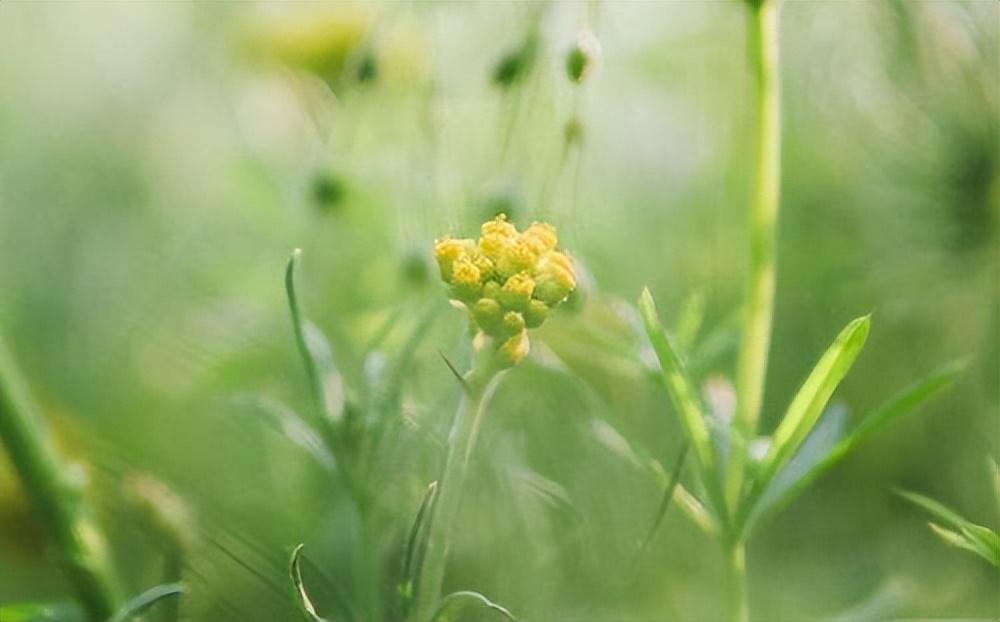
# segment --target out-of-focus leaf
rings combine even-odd
[[[717,511],[724,516],[725,506],[717,483],[716,461],[710,433],[701,407],[698,403],[697,393],[694,386],[688,378],[676,349],[660,323],[653,298],[648,289],[644,289],[640,298],[639,308],[647,334],[660,363],[662,376],[692,447],[704,481]]]
[[[4,622],[86,622],[86,617],[84,612],[77,604],[69,602],[65,603],[24,603],[5,605],[0,606],[0,619]]]
[[[335,471],[337,467],[336,458],[316,431],[303,421],[301,417],[286,405],[276,401],[262,398],[253,398],[240,403],[245,403],[265,416],[265,420],[269,425],[307,453],[311,457],[322,467],[329,471]]]
[[[766,513],[773,504],[784,498],[785,494],[815,468],[844,437],[848,418],[847,408],[842,404],[834,404],[820,420],[794,457],[776,476],[771,484],[763,493],[756,509],[756,513]]]
[[[687,297],[683,304],[672,333],[676,336],[678,346],[683,353],[690,353],[696,341],[704,319],[705,307],[705,297],[699,293],[694,293]]]
[[[341,377],[336,367],[331,347],[322,332],[303,316],[295,284],[295,273],[301,253],[301,249],[295,249],[288,262],[285,275],[285,287],[296,343],[301,357],[305,366],[315,406],[322,419],[337,422],[344,417],[345,395]]]
[[[947,543],[972,551],[993,565],[1000,567],[1000,537],[996,532],[968,520],[941,503],[929,497],[908,491],[902,490],[895,490],[896,494],[920,507],[945,524],[947,528],[930,522],[931,529]]]
[[[471,591],[458,591],[443,598],[437,610],[431,618],[431,622],[462,622],[463,618],[459,615],[470,610],[487,610],[496,613],[498,617],[513,622],[517,622],[516,618],[505,608],[491,601],[480,593]]]
[[[304,544],[299,544],[293,551],[290,560],[289,567],[289,571],[295,592],[296,601],[305,622],[331,622],[318,614],[306,591],[302,580],[299,560]]]
[[[184,591],[183,585],[179,583],[169,583],[156,586],[145,591],[129,600],[108,622],[125,622],[135,618],[163,599],[179,597]]]
[[[689,445],[684,444],[680,450],[662,499],[657,510],[654,520],[646,536],[641,543],[636,553],[637,560],[651,543],[664,519],[668,510],[676,489],[679,483],[689,448]]]
[[[428,524],[428,518],[432,513],[437,490],[437,481],[433,481],[427,488],[408,535],[407,544],[402,563],[402,581],[400,587],[404,616],[408,615],[412,606],[414,597],[419,586],[420,576],[426,544]]]
[[[950,364],[902,390],[880,407],[863,417],[861,423],[814,464],[805,473],[786,488],[772,495],[769,490],[760,504],[750,522],[754,522],[766,514],[775,512],[786,506],[820,477],[845,458],[859,445],[891,422],[918,409],[922,405],[952,384],[963,368],[960,364]]]
[[[870,330],[870,316],[864,316],[849,323],[841,332],[820,359],[792,401],[773,436],[773,442],[761,465],[760,471],[753,484],[752,501],[769,486],[776,473],[788,463],[813,429],[832,395],[853,364],[864,345]],[[744,508],[745,512],[753,508]]]
[[[532,495],[532,497],[540,501],[551,510],[568,519],[570,523],[577,524],[584,522],[583,517],[567,491],[559,484],[533,471],[525,469],[521,469],[512,474],[512,478],[519,488]]]

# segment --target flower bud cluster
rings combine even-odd
[[[502,215],[483,224],[479,240],[446,238],[436,241],[434,251],[443,281],[450,286],[450,296],[468,307],[474,327],[498,342],[498,350],[511,365],[527,355],[529,345],[526,329],[538,327],[545,321],[550,310],[566,299],[576,286],[576,279],[571,261],[566,254],[556,250],[558,240],[554,227],[545,223],[534,223],[521,232]]]

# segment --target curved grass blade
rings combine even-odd
[[[432,617],[430,622],[460,622],[464,618],[457,617],[459,613],[473,607],[492,611],[510,622],[518,622],[512,613],[502,606],[491,601],[480,593],[472,591],[458,591],[443,598],[438,608]]]
[[[786,489],[769,501],[766,494],[750,520],[752,524],[765,515],[771,514],[785,507],[822,476],[852,453],[856,447],[894,421],[917,410],[922,405],[952,385],[964,368],[961,363],[951,363],[899,392],[880,407],[863,417],[861,423],[806,472]]]
[[[402,582],[399,588],[402,600],[402,609],[405,617],[409,616],[419,584],[420,576],[426,545],[428,519],[432,514],[437,491],[437,481],[433,481],[427,488],[422,501],[408,535],[407,544],[402,563]]]
[[[759,473],[752,485],[750,499],[741,506],[741,520],[737,522],[741,527],[756,502],[780,469],[784,467],[795,454],[818,421],[832,395],[852,366],[864,345],[870,331],[870,316],[863,316],[852,321],[844,328],[822,356],[793,399],[773,436],[771,447],[763,459]]]
[[[304,544],[300,544],[296,546],[291,555],[289,566],[289,572],[295,591],[296,601],[305,622],[331,622],[318,614],[306,591],[302,580],[299,560]]]
[[[145,591],[128,601],[108,622],[125,622],[135,618],[160,601],[169,598],[177,598],[185,591],[182,583],[176,582],[155,586]]]
[[[297,347],[306,369],[313,401],[321,420],[337,422],[344,417],[344,392],[341,379],[336,367],[329,342],[318,328],[307,320],[302,313],[295,284],[295,273],[302,249],[295,249],[287,264],[285,274],[285,289]]]
[[[692,448],[712,503],[719,516],[725,516],[726,508],[718,482],[715,455],[708,426],[693,385],[688,378],[676,349],[660,323],[651,293],[647,288],[642,291],[639,303],[639,308],[647,334],[659,361],[663,378]]]
[[[924,495],[904,490],[898,489],[893,492],[901,497],[920,507],[940,521],[947,525],[948,529],[931,523],[932,530],[950,544],[972,551],[993,565],[1000,567],[1000,535],[985,527],[972,522],[966,519],[941,503]]]
[[[87,618],[79,605],[69,602],[64,603],[23,603],[4,605],[0,606],[0,621],[7,622],[86,622]]]
[[[640,559],[654,538],[666,515],[680,480],[689,448],[689,444],[685,443],[681,448],[673,469],[663,497],[659,505],[655,519],[645,537],[636,552],[634,558],[636,560]]]

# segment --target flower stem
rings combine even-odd
[[[750,0],[751,11],[748,34],[751,62],[755,72],[756,111],[755,148],[755,173],[750,211],[750,262],[736,375],[737,409],[734,421],[734,451],[728,479],[727,494],[730,503],[736,504],[742,485],[746,443],[755,435],[761,410],[773,320],[776,273],[776,240],[779,205],[781,150],[780,94],[779,81],[779,37],[778,0]]]
[[[417,589],[416,610],[416,622],[428,622],[440,601],[447,558],[449,551],[449,535],[455,523],[460,504],[462,488],[471,454],[475,445],[480,420],[499,373],[490,357],[479,357],[471,369],[463,378],[464,392],[453,422],[448,441],[448,451],[431,518],[426,551]]]
[[[727,553],[727,567],[729,575],[730,605],[730,619],[734,622],[749,622],[749,610],[746,565],[746,546],[744,540],[738,540],[729,545]]]
[[[104,541],[96,527],[84,514],[80,501],[80,494],[68,477],[66,468],[60,461],[9,357],[0,343],[0,437],[20,478],[24,491],[57,549],[66,573],[91,621],[102,622],[114,615],[122,601],[104,549]]]

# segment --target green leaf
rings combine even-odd
[[[304,544],[299,544],[293,551],[290,559],[289,572],[293,585],[295,591],[296,601],[305,622],[329,622],[328,620],[318,615],[315,608],[306,591],[302,580],[299,560]]]
[[[639,308],[648,337],[660,363],[662,376],[689,441],[692,447],[706,487],[720,516],[724,516],[725,506],[718,485],[715,454],[709,430],[693,384],[688,378],[676,349],[660,323],[652,296],[647,288],[643,290],[639,303]]]
[[[635,555],[636,560],[642,555],[652,541],[663,521],[666,515],[679,483],[689,448],[689,444],[684,444],[681,448],[673,468],[670,479],[660,503],[654,520],[646,536],[641,543]]]
[[[433,481],[427,488],[408,535],[407,544],[402,563],[402,582],[400,586],[404,617],[408,616],[411,607],[420,582],[420,572],[422,568],[428,530],[428,519],[432,514],[437,491],[437,481]]]
[[[77,604],[70,602],[63,603],[24,603],[5,605],[0,606],[0,621],[5,622],[86,622],[86,616],[84,612]]]
[[[343,384],[335,364],[331,348],[321,330],[306,319],[302,312],[295,284],[295,273],[301,253],[301,249],[294,249],[286,267],[285,280],[286,294],[296,343],[306,370],[314,403],[321,420],[337,422],[343,418],[345,402]]]
[[[510,622],[517,622],[516,618],[505,608],[491,601],[480,593],[471,591],[458,591],[443,598],[437,610],[431,618],[431,622],[462,622],[465,618],[458,617],[460,613],[473,609],[485,610],[494,612],[500,617]]]
[[[931,523],[931,527],[934,532],[948,543],[972,551],[993,565],[1000,567],[1000,536],[995,532],[983,526],[973,523],[941,503],[929,497],[916,493],[904,490],[893,491],[901,497],[920,507],[946,525],[947,529],[941,526]]]
[[[764,515],[773,513],[785,507],[822,476],[852,453],[855,448],[894,421],[917,410],[922,405],[952,385],[965,366],[958,363],[953,363],[943,367],[900,391],[881,406],[863,417],[861,423],[801,476],[783,490],[779,491],[772,496],[770,490],[766,491],[760,504],[755,510],[757,516],[751,518],[751,522],[755,522]]]
[[[864,316],[849,323],[841,332],[820,359],[792,401],[773,436],[771,447],[762,462],[760,472],[754,483],[757,496],[768,486],[775,475],[795,454],[818,421],[832,395],[853,364],[864,345],[870,330],[870,316]]]
[[[182,583],[168,583],[156,586],[145,591],[128,601],[108,622],[125,622],[138,616],[163,599],[179,597],[184,591]]]

